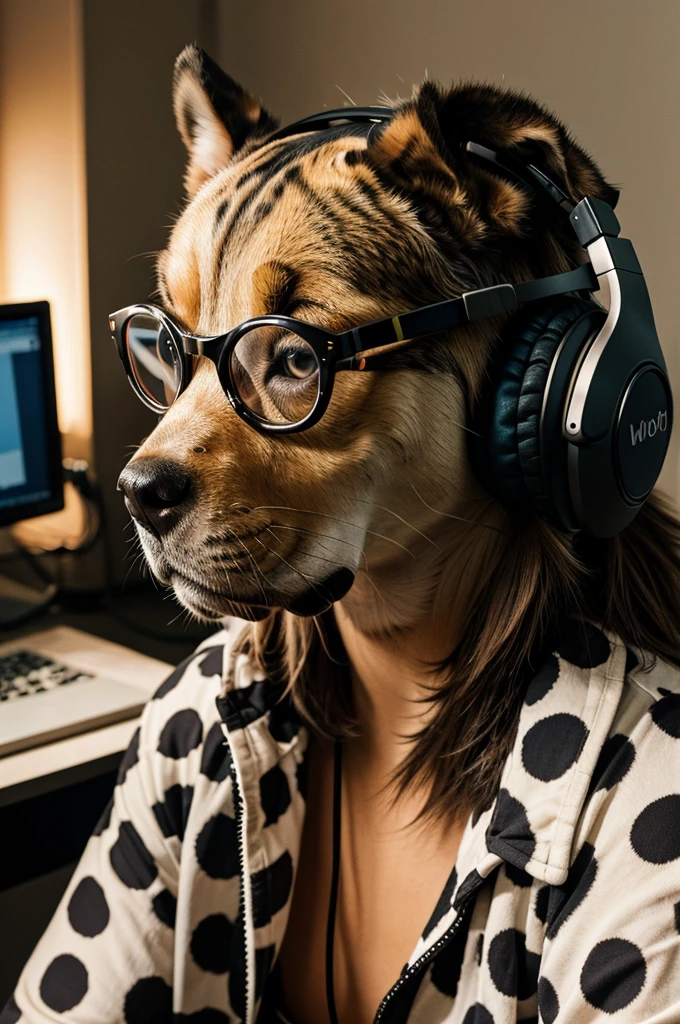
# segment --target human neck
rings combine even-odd
[[[389,774],[403,758],[406,747],[404,737],[413,736],[426,722],[432,705],[416,703],[427,694],[423,685],[436,683],[436,676],[427,664],[443,660],[451,652],[452,638],[442,624],[426,619],[408,630],[392,635],[373,635],[363,632],[355,623],[341,604],[335,606],[336,621],[351,667],[354,712],[359,724],[361,734],[352,741],[356,756],[378,774]]]
[[[416,561],[398,560],[357,576],[357,581],[345,599],[335,605],[335,620],[351,666],[354,711],[360,734],[351,740],[352,755],[377,775],[390,774],[403,759],[409,747],[408,738],[421,731],[437,708],[422,700],[442,678],[435,668],[451,654],[463,629],[470,606],[491,575],[504,549],[504,535],[500,524],[483,531],[477,523],[457,524],[453,536],[450,526],[434,549],[425,545],[416,552]],[[493,522],[487,513],[486,524]]]

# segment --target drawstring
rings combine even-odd
[[[335,921],[340,864],[341,814],[341,778],[342,756],[342,739],[336,739],[334,754],[333,809],[333,819],[332,842],[333,846],[331,887],[327,925],[326,948],[326,988],[328,1012],[330,1024],[339,1024],[335,1003],[333,977],[333,961]]]

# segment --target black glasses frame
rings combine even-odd
[[[252,427],[264,434],[292,433],[307,429],[317,423],[326,410],[331,397],[335,374],[340,371],[373,369],[375,357],[403,347],[407,343],[481,319],[511,312],[524,304],[558,295],[574,293],[591,293],[600,288],[593,267],[589,263],[567,272],[540,279],[512,284],[502,284],[465,293],[458,299],[447,300],[404,313],[370,322],[338,334],[292,317],[269,315],[250,318],[228,332],[213,336],[202,336],[187,332],[177,320],[159,307],[144,303],[126,307],[110,315],[109,328],[129,380],[136,394],[150,408],[161,415],[171,407],[157,402],[142,387],[132,369],[125,339],[127,324],[134,315],[143,314],[155,316],[167,331],[174,344],[179,363],[179,384],[173,403],[186,388],[191,378],[191,356],[205,356],[215,363],[222,387],[235,412]],[[316,403],[304,419],[292,424],[274,424],[261,419],[242,401],[231,377],[231,354],[238,341],[248,332],[262,326],[274,326],[298,335],[313,349],[319,364],[319,385]]]

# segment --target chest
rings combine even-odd
[[[335,926],[334,972],[335,1002],[341,1023],[371,1024],[381,1000],[397,980],[442,895],[456,860],[463,827],[442,829],[405,827],[416,812],[415,804],[388,811],[367,780],[365,787],[349,786],[354,780],[343,779],[340,873]],[[279,958],[280,977],[285,1005],[294,1024],[321,1024],[328,1020],[326,989],[326,938],[332,867],[333,753],[313,741],[311,749],[307,809],[289,919]]]

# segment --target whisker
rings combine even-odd
[[[375,508],[385,511],[392,515],[403,523],[433,546],[439,549],[439,546],[430,538],[407,521],[402,517],[392,510],[386,507],[360,499],[354,499],[361,503],[368,504]]]
[[[320,585],[322,590],[326,590],[326,589],[322,584],[317,586],[310,576],[295,567],[282,556],[269,547],[257,538],[255,538],[257,541],[265,550],[279,558],[287,566],[308,582],[311,586],[315,593],[319,594],[325,601],[329,600],[329,597],[321,594]],[[330,592],[326,591],[327,596]]]
[[[282,510],[305,514],[315,515],[328,518],[342,525],[346,525],[356,529],[363,529],[365,533],[393,544],[407,553],[414,559],[416,556],[406,547],[393,539],[373,531],[366,529],[348,521],[339,518],[326,513],[310,510],[305,510],[284,506],[257,506],[251,511],[268,510]]]
[[[320,538],[338,542],[354,548],[359,551],[364,560],[364,563],[367,564],[367,559],[362,547],[347,541],[341,538],[336,538],[331,535],[321,534],[307,529],[279,524],[271,524],[270,529],[282,529],[302,533]]]
[[[235,534],[235,538],[246,553],[252,564],[256,574],[252,582],[256,582],[260,589],[265,606],[270,606],[268,601],[261,583],[258,577],[258,573],[266,583],[266,579],[261,572],[252,554],[248,549],[244,542]]]
[[[356,106],[356,103],[348,94],[342,87],[336,84],[336,87],[343,95],[349,102],[352,106]]]
[[[412,487],[417,496],[427,508],[439,515],[472,525],[479,526],[491,530],[505,536],[504,531],[496,527],[486,523],[471,520],[449,513],[437,510],[428,504],[416,489],[415,485],[411,484]]]

